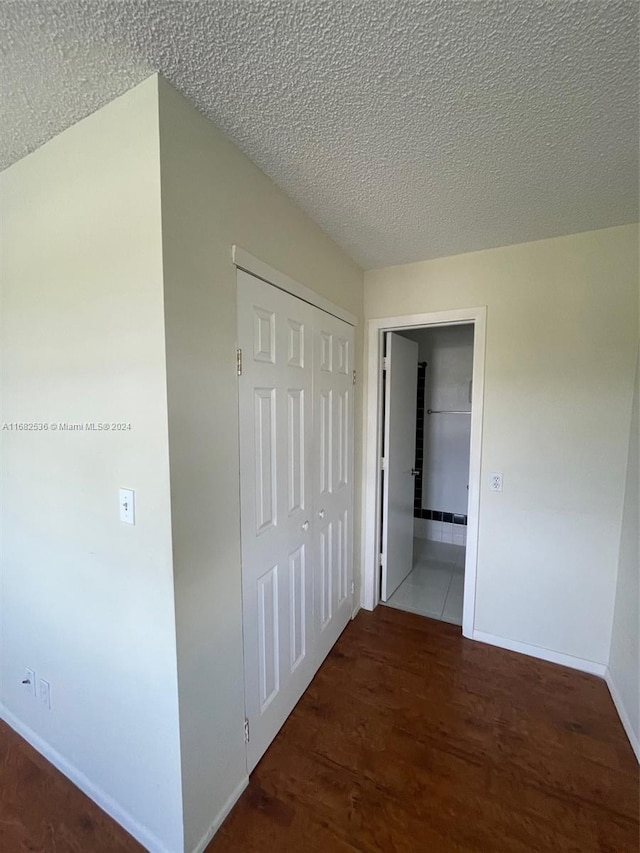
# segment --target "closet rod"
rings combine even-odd
[[[427,409],[427,414],[431,415],[432,414],[466,414],[470,415],[472,411],[462,410],[464,411],[442,410],[437,410]]]

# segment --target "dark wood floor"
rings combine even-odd
[[[95,853],[144,853],[144,848],[4,723],[0,720],[0,853]]]
[[[356,851],[400,853],[463,851],[523,851],[638,853],[639,769],[602,680],[460,638],[460,628],[380,606],[374,614],[363,612],[350,624],[251,778],[251,784],[208,848],[207,853],[344,853]],[[139,853],[142,848],[8,728],[0,723],[0,852],[12,853]]]
[[[374,851],[396,853],[464,851],[503,852],[559,851],[638,853],[639,769],[603,680],[461,638],[460,628],[381,606],[373,613],[362,612],[348,627],[251,778],[251,784],[208,848],[206,853],[267,853]]]

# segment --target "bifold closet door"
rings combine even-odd
[[[314,507],[316,515],[313,550],[316,582],[314,620],[317,650],[321,663],[350,619],[352,611],[353,547],[353,413],[354,397],[353,346],[353,327],[326,312],[316,309],[314,320]]]
[[[245,674],[245,700],[249,737],[247,748],[248,770],[253,769],[308,685],[351,615],[353,458],[352,329],[349,325],[246,273],[238,271],[238,336],[243,359],[239,388],[243,615]]]
[[[313,625],[311,452],[313,307],[239,270],[238,275],[238,332],[243,364],[239,385],[243,615],[246,714],[249,726],[248,765],[251,771],[314,676],[311,662]]]

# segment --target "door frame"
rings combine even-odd
[[[234,244],[232,248],[232,260],[236,268],[244,271],[263,281],[298,298],[342,320],[353,327],[358,327],[358,318],[342,307],[337,305],[310,288],[303,285],[279,270],[262,261],[243,248]]]
[[[472,639],[474,629],[480,500],[483,413],[487,307],[478,307],[371,319],[367,322],[366,339],[366,372],[364,418],[364,447],[362,545],[363,556],[361,606],[372,611],[379,603],[381,491],[382,409],[382,374],[383,334],[389,331],[413,330],[417,328],[469,324],[474,325],[473,382],[472,390],[467,539],[466,551],[462,634]]]

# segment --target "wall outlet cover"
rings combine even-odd
[[[489,474],[489,487],[491,491],[498,492],[503,492],[503,473],[494,472]]]

